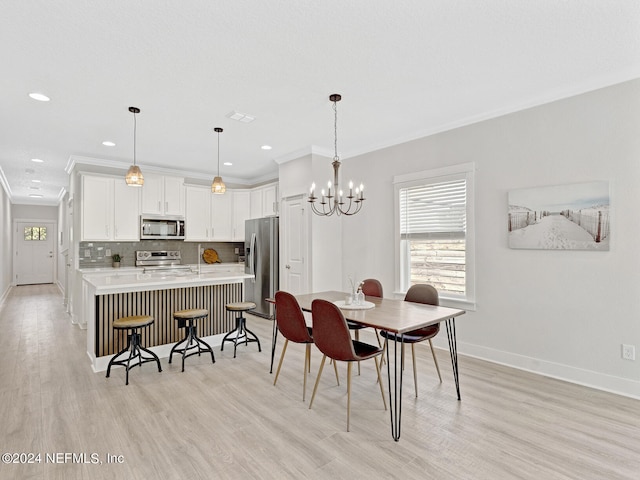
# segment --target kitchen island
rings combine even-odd
[[[113,331],[112,322],[119,317],[134,315],[151,315],[156,321],[142,333],[142,343],[160,357],[167,357],[172,346],[183,338],[184,332],[173,318],[173,311],[191,308],[201,308],[209,310],[209,315],[197,324],[199,336],[215,345],[220,343],[223,334],[235,328],[235,317],[224,308],[227,303],[242,301],[244,297],[244,280],[254,276],[236,271],[184,272],[162,272],[144,273],[140,270],[118,272],[113,270],[106,272],[89,272],[83,274],[82,291],[83,316],[87,326],[87,352],[95,372],[105,370],[111,357],[126,346],[126,332]]]

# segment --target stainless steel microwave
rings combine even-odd
[[[141,216],[140,227],[140,239],[172,239],[179,240],[185,238],[185,221],[183,217],[157,217]]]

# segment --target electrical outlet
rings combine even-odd
[[[239,248],[235,247],[237,248],[234,248],[234,254],[238,255],[239,253]]]
[[[633,345],[622,344],[622,358],[628,360],[635,360],[635,346]]]
[[[91,256],[91,250],[89,249],[85,249],[85,258],[87,258]]]
[[[111,249],[106,249],[105,252],[105,256],[107,257],[111,257],[112,253],[111,255]]]

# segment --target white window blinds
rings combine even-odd
[[[401,238],[406,239],[464,238],[466,230],[466,178],[455,178],[447,181],[434,179],[433,183],[425,183],[400,189],[400,230]]]

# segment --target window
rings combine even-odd
[[[475,295],[474,286],[473,186],[473,163],[394,177],[396,209],[397,247],[399,291],[406,292],[410,286],[419,283],[429,283],[437,289],[442,299],[449,300],[448,304],[461,303],[467,308],[473,304]]]
[[[30,226],[24,228],[24,241],[43,241],[47,239],[47,227]]]

